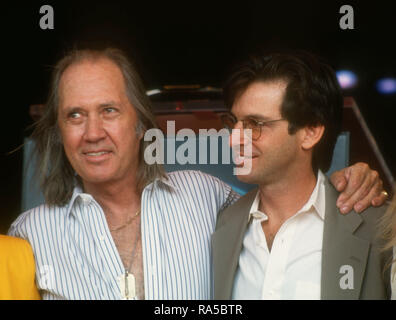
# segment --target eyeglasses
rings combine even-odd
[[[240,120],[239,120],[233,115],[229,113],[220,116],[221,119],[225,128],[229,130],[231,132],[233,128],[234,128],[238,121],[242,122],[243,129],[250,129],[252,132],[252,140],[257,140],[260,138],[262,131],[263,127],[268,125],[268,124],[284,120],[283,118],[274,120],[263,121],[252,118],[248,118]]]

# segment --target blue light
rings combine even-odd
[[[355,87],[357,83],[357,77],[352,71],[344,70],[340,70],[336,72],[336,75],[339,83],[342,89],[349,89]]]
[[[379,93],[384,94],[392,94],[396,93],[396,78],[385,78],[378,80],[376,86]]]

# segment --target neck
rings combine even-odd
[[[140,207],[140,199],[141,193],[137,188],[137,182],[134,177],[129,179],[123,179],[122,181],[110,182],[100,184],[84,183],[84,190],[93,196],[96,201],[100,204],[107,217],[115,221],[121,220],[122,221],[132,212],[136,212]]]
[[[292,174],[288,173],[283,178],[279,178],[275,183],[259,185],[260,201],[259,209],[264,212],[270,219],[284,221],[294,215],[309,199],[315,187],[317,179],[310,166],[307,170],[298,170]]]

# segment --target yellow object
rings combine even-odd
[[[38,290],[35,284],[35,266],[33,253],[29,243],[25,240],[19,238],[1,235],[0,236],[0,300],[38,300],[40,297]]]

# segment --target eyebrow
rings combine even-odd
[[[62,113],[67,115],[68,114],[72,113],[77,112],[83,111],[83,108],[76,106],[72,107],[67,107],[62,110]]]
[[[68,106],[70,107],[65,107],[63,110],[64,113],[67,114],[75,112],[79,112],[84,111],[84,108],[79,106]],[[110,107],[117,106],[121,105],[121,104],[114,101],[109,101],[107,102],[106,102],[99,104],[98,108]]]
[[[108,102],[102,103],[98,106],[101,108],[105,107],[118,106],[121,104],[114,101],[110,101]]]
[[[249,114],[244,117],[244,119],[249,118],[253,118],[259,120],[268,121],[273,120],[273,118],[266,116],[264,116],[260,114],[256,114],[252,113],[254,114]],[[230,112],[235,118],[237,118],[234,113]]]

